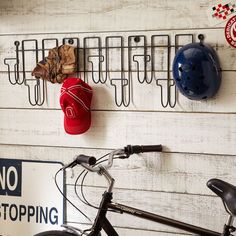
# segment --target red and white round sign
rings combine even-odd
[[[230,18],[225,27],[225,36],[227,41],[231,46],[236,48],[236,15],[231,18]]]

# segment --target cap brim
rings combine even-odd
[[[91,122],[91,112],[87,112],[87,114],[84,114],[82,118],[71,119],[66,116],[64,116],[64,128],[66,132],[66,133],[71,134],[81,134],[85,132],[90,128]]]

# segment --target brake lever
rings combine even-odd
[[[88,170],[88,171],[95,172],[99,172],[100,170],[99,166],[93,167],[87,164],[81,163],[80,165],[84,168]]]
[[[124,149],[117,149],[115,150],[109,154],[108,162],[107,166],[104,167],[107,169],[108,169],[112,167],[113,163],[113,161],[114,157],[121,158],[119,157],[124,156],[126,155]]]
[[[126,154],[124,150],[125,149],[117,149],[113,151],[109,154],[108,163],[108,164],[104,166],[102,166],[103,168],[108,169],[112,167],[113,163],[113,159],[116,158],[124,159],[129,157],[130,156]],[[81,166],[91,172],[95,172],[99,173],[101,169],[101,165],[97,166],[91,166],[87,164],[83,163],[80,163]],[[73,162],[69,164],[64,167],[64,168],[73,167],[73,163],[75,162]]]
[[[124,149],[117,149],[113,151],[109,154],[108,163],[107,165],[102,166],[103,168],[108,169],[112,167],[113,163],[113,159],[117,157],[118,158],[125,159],[123,158],[128,158],[128,155],[125,153]],[[82,166],[86,169],[92,172],[96,172],[99,173],[101,168],[101,165],[94,167],[90,166],[86,164],[81,163]]]
[[[124,153],[124,154],[117,157],[120,159],[125,159],[129,158],[130,155]]]

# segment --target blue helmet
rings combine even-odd
[[[218,90],[220,86],[221,82],[221,70],[218,58],[213,48],[208,45],[201,43],[191,43],[184,46],[178,50],[175,56],[173,63],[173,77],[176,85],[180,92],[185,96],[190,99],[195,100],[200,100],[210,98],[214,96]]]

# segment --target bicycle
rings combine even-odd
[[[79,155],[70,163],[61,168],[58,172],[66,169],[75,167],[76,165],[80,165],[89,172],[94,172],[105,177],[108,183],[108,187],[102,196],[102,197],[97,213],[96,217],[90,229],[82,230],[63,224],[64,230],[55,230],[42,232],[34,236],[77,236],[81,235],[96,236],[101,236],[101,232],[103,229],[108,236],[119,236],[115,229],[106,217],[107,212],[110,211],[129,214],[133,216],[159,223],[199,235],[206,236],[231,236],[236,229],[233,225],[234,216],[236,215],[236,187],[219,179],[211,179],[207,182],[207,186],[217,195],[222,199],[225,209],[229,215],[228,219],[223,228],[223,232],[221,233],[189,224],[159,215],[121,204],[113,202],[113,189],[115,180],[107,170],[112,167],[114,159],[122,159],[129,158],[130,155],[146,152],[162,152],[162,145],[140,146],[137,145],[133,146],[129,145],[121,149],[117,149],[105,155],[109,155],[107,166],[101,165],[102,162],[100,158],[98,163],[94,156]]]

